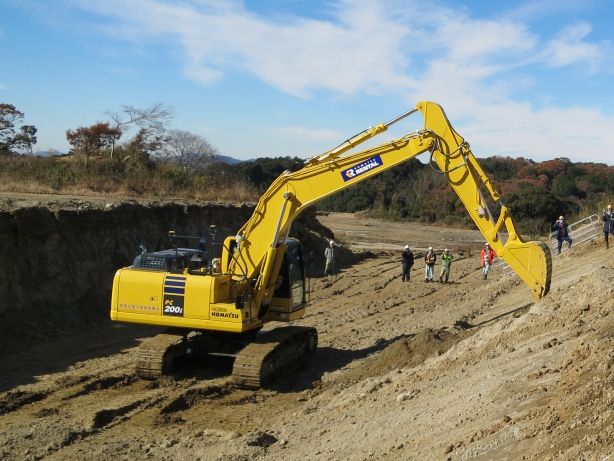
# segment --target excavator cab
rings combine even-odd
[[[289,305],[292,309],[297,309],[303,307],[305,303],[305,278],[304,263],[301,246],[298,240],[292,239],[286,240],[286,248],[285,255],[278,278],[278,285],[274,292],[274,298],[281,298],[290,300]]]

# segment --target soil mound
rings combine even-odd
[[[347,382],[356,382],[366,378],[384,375],[390,371],[397,369],[413,368],[427,360],[428,358],[441,355],[471,333],[467,331],[461,332],[454,332],[446,329],[434,330],[426,327],[411,337],[404,337],[393,341],[382,350],[369,356],[354,367],[342,379]]]

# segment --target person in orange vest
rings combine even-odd
[[[491,266],[496,255],[495,251],[490,247],[489,243],[485,243],[485,244],[480,254],[481,262],[481,266],[483,269],[483,279],[486,280]]]

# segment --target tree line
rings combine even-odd
[[[144,109],[125,105],[120,112],[106,112],[107,120],[67,130],[66,136],[71,148],[69,155],[47,158],[17,155],[21,153],[31,153],[36,140],[36,127],[23,124],[24,114],[8,103],[0,105],[0,190],[28,191],[32,192],[73,191],[122,194],[132,196],[197,198],[206,200],[255,201],[277,176],[286,170],[294,171],[302,167],[305,160],[295,157],[267,157],[231,164],[217,161],[217,150],[203,137],[186,131],[168,129],[173,113],[168,107],[158,104]],[[560,215],[584,215],[597,211],[598,207],[614,198],[614,167],[598,163],[575,163],[563,157],[541,162],[526,159],[495,156],[478,160],[525,233],[544,234],[549,232],[551,224]],[[382,174],[329,197],[318,204],[319,210],[352,212],[365,211],[380,218],[452,225],[471,226],[471,221],[462,204],[450,187],[445,177],[417,159],[413,159]],[[24,183],[30,186],[38,190],[24,190]]]
[[[159,103],[147,108],[140,108],[129,105],[116,112],[112,111],[105,112],[106,121],[99,121],[92,124],[66,130],[65,135],[70,148],[69,154],[84,158],[85,169],[89,168],[90,158],[108,156],[109,160],[134,158],[145,160],[152,158],[161,163],[175,163],[183,168],[194,168],[209,161],[218,152],[204,137],[187,131],[168,128],[174,116],[171,107]],[[35,126],[23,124],[24,113],[11,104],[0,103],[0,154],[9,155],[32,153],[33,147],[37,142]]]

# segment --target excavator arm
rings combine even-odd
[[[497,255],[507,263],[528,286],[532,291],[534,299],[540,299],[549,292],[552,272],[551,252],[547,244],[540,242],[524,242],[518,232],[509,209],[503,202],[469,148],[469,144],[454,130],[440,106],[432,102],[421,102],[415,107],[423,113],[426,128],[437,137],[436,146],[432,151],[431,161],[436,164],[458,196],[476,225]],[[482,187],[499,207],[499,216],[493,216],[482,193]]]
[[[509,210],[503,203],[462,137],[453,129],[441,107],[434,102],[419,102],[415,108],[386,124],[378,125],[360,133],[334,149],[307,161],[303,168],[294,172],[286,172],[276,179],[260,199],[252,216],[234,238],[235,246],[228,265],[228,271],[235,282],[235,294],[248,290],[253,294],[250,298],[256,310],[263,303],[270,301],[281,262],[284,242],[293,221],[305,208],[330,195],[386,171],[427,151],[431,153],[431,162],[437,166],[457,194],[480,231],[496,252],[520,277],[532,290],[534,298],[542,298],[549,291],[551,272],[550,249],[544,244],[523,241],[517,231]],[[419,110],[424,116],[424,129],[384,144],[355,153],[344,154],[361,143],[383,132],[391,125]],[[483,188],[500,207],[499,216],[494,218],[487,205],[482,190]]]

